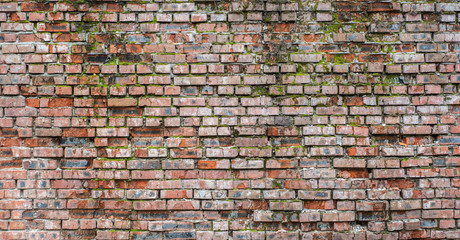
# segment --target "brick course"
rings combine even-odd
[[[460,3],[456,1],[373,1],[251,0],[117,1],[103,0],[81,1],[25,1],[8,0],[0,2],[0,239],[360,239],[460,239],[460,128],[460,61]]]

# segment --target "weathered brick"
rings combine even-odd
[[[318,54],[291,54],[291,60],[294,62],[314,62],[312,63],[320,62],[322,58],[322,55]]]
[[[453,239],[457,237],[458,179],[460,128],[456,125],[460,111],[458,58],[460,35],[456,28],[460,6],[457,2],[317,2],[218,2],[199,0],[193,2],[75,2],[3,1],[0,5],[0,192],[0,239],[231,239],[397,239],[422,238]],[[353,231],[356,222],[366,227],[367,232]]]
[[[339,168],[365,168],[366,166],[366,161],[363,159],[334,159],[333,163],[334,167]]]
[[[394,58],[395,63],[417,63],[424,62],[424,55],[422,54],[396,54],[395,53]]]
[[[402,200],[398,201],[391,201],[390,204],[390,208],[393,210],[400,210],[402,211],[416,209],[421,209],[422,207],[421,201],[417,200]]]
[[[36,157],[45,157],[51,158],[62,157],[64,156],[62,148],[35,148],[33,151],[33,156]]]
[[[333,36],[333,41],[338,42],[365,42],[365,35],[362,33],[334,33]]]
[[[401,6],[400,3],[394,2],[378,2],[374,3],[370,3],[368,6],[368,11],[373,12],[392,11],[400,11]]]

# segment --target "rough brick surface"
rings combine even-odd
[[[92,1],[26,1],[6,0],[0,3],[0,239],[290,239],[460,239],[460,61],[460,3],[454,0],[432,1],[202,0]]]

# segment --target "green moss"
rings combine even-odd
[[[253,90],[253,95],[257,95],[261,96],[266,95],[267,91],[268,90],[264,87],[255,87]]]
[[[284,188],[282,182],[279,180],[273,180],[272,184],[272,188],[278,189],[282,189]]]

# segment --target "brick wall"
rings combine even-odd
[[[4,1],[0,1],[0,239],[340,239],[452,239],[460,237],[460,126],[459,63],[460,41],[460,3],[456,1],[410,1],[404,2],[283,0],[173,1]]]

